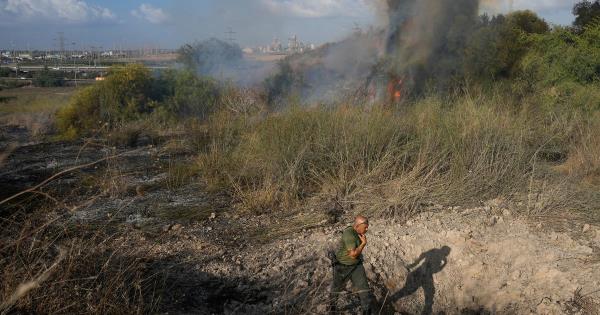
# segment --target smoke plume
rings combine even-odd
[[[434,88],[446,85],[450,79],[460,71],[455,65],[460,64],[460,47],[465,45],[467,41],[479,14],[479,0],[385,0],[386,17],[388,22],[386,30],[386,66],[390,74],[404,80],[405,88],[415,93],[424,88],[425,81],[436,81]]]

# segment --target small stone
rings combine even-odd
[[[317,314],[325,314],[327,311],[327,305],[323,304],[321,304],[317,306],[316,310]]]
[[[593,249],[591,247],[585,246],[581,245],[583,246],[580,246],[576,249],[585,254],[591,255],[593,253]]]
[[[211,216],[209,217],[211,220],[216,218],[216,214],[217,213],[213,212],[209,215]]]
[[[589,224],[585,224],[583,227],[583,233],[585,233],[591,229],[589,228],[591,228]]]
[[[208,226],[210,227],[206,227],[207,232],[208,231],[212,231],[212,227]]]

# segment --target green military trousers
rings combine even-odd
[[[358,292],[360,299],[363,313],[369,314],[371,310],[371,295],[365,270],[362,262],[355,265],[345,265],[338,263],[334,265],[333,280],[331,292],[330,310],[334,310],[338,297],[338,295],[342,293],[348,280],[351,280],[353,285]]]

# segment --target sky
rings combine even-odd
[[[318,44],[338,40],[350,34],[357,25],[362,28],[377,24],[377,16],[370,3],[376,0],[0,0],[0,49],[59,49],[59,31],[63,34],[66,49],[89,49],[93,46],[106,50],[116,48],[177,48],[183,44],[212,37],[223,39],[231,37],[243,47],[269,44],[276,36],[285,43],[290,36],[297,35],[301,41]],[[513,9],[531,9],[551,23],[564,25],[572,23],[571,7],[579,0],[512,0]],[[496,4],[492,10],[503,13],[509,9],[509,0],[495,0]]]

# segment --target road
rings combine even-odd
[[[74,71],[74,70],[86,72],[87,71],[104,71],[108,70],[111,66],[69,66],[66,65],[62,66],[48,66],[48,70],[59,71]],[[43,70],[46,66],[41,65],[37,66],[18,66],[18,71],[39,71]],[[169,69],[172,67],[164,66],[147,66],[147,68],[154,70],[164,70]],[[16,70],[15,65],[0,65],[0,68],[9,68],[14,71]]]

